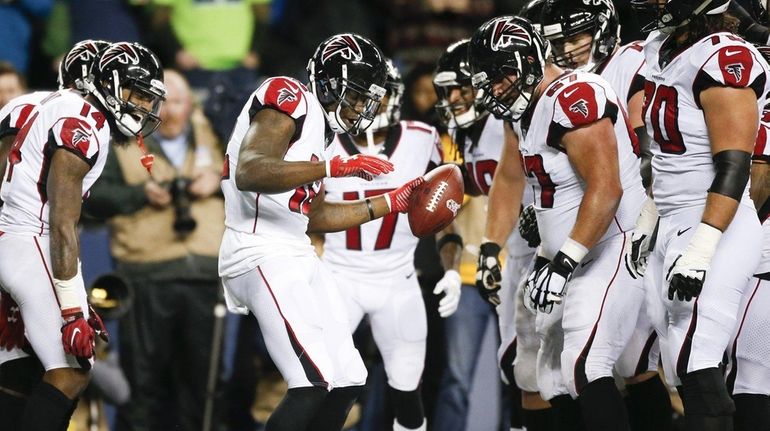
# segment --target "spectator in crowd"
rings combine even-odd
[[[152,21],[156,31],[155,40],[162,55],[169,64],[173,64],[186,75],[191,85],[196,88],[205,88],[217,72],[225,72],[242,87],[253,84],[256,79],[256,69],[260,67],[259,47],[270,11],[270,0],[239,0],[223,2],[195,2],[187,0],[155,0]]]
[[[144,10],[141,6],[146,0],[70,0],[66,2],[69,14],[69,22],[70,40],[75,41],[87,39],[98,39],[110,41],[142,41],[141,36],[143,28],[139,25],[143,21]],[[163,64],[171,64],[164,61]]]
[[[6,105],[10,100],[23,94],[26,92],[26,85],[24,77],[9,63],[5,62],[0,62],[0,108]]]
[[[223,158],[221,148],[204,116],[194,106],[191,91],[181,74],[170,70],[165,75],[168,96],[161,112],[162,124],[156,134],[146,139],[147,148],[155,157],[151,176],[142,166],[140,149],[134,145],[117,148],[110,153],[102,176],[92,189],[87,208],[92,214],[111,218],[111,251],[117,262],[116,269],[134,288],[134,306],[121,321],[121,360],[130,383],[134,401],[122,411],[120,429],[139,430],[199,430],[203,428],[204,413],[213,401],[207,387],[212,355],[220,349],[215,332],[216,317],[214,310],[220,298],[217,257],[224,226],[224,211],[219,182]]]
[[[30,55],[33,51],[32,43],[34,19],[45,18],[49,13],[53,4],[53,0],[2,0],[0,4],[0,42],[0,61],[7,61],[22,74],[27,73]]]

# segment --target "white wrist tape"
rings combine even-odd
[[[53,279],[55,291],[59,302],[60,308],[63,312],[73,312],[81,309],[81,303],[80,301],[81,293],[85,291],[84,283],[81,272],[79,271],[73,278],[66,280]]]
[[[575,262],[580,263],[585,256],[589,250],[584,246],[578,242],[569,237],[568,237],[560,249],[560,251],[575,261]]]
[[[391,212],[392,212],[392,208],[390,195],[391,194],[387,193],[383,195],[388,207],[388,211]]]
[[[705,260],[706,262],[710,262],[714,255],[722,235],[721,231],[707,224],[701,222],[697,227],[691,238],[686,250],[686,253]]]
[[[327,160],[325,160],[325,175],[326,177],[330,177],[331,175],[330,169],[330,164],[331,160],[329,159]]]
[[[654,231],[659,215],[654,199],[652,197],[648,197],[643,206],[637,220],[635,230],[639,233],[650,235]]]

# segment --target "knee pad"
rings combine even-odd
[[[735,410],[735,405],[727,390],[721,370],[718,368],[709,368],[692,372],[681,376],[682,385],[678,388],[681,396],[686,415],[725,416],[732,415]]]

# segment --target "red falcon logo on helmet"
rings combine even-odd
[[[106,50],[99,61],[99,67],[103,68],[112,62],[117,61],[123,64],[139,64],[139,55],[131,44],[127,43],[119,43]]]
[[[322,52],[321,59],[322,63],[324,63],[329,59],[336,55],[340,55],[347,60],[361,60],[363,56],[362,51],[358,43],[351,34],[343,34],[335,36],[327,43]]]
[[[74,61],[78,59],[82,60],[83,62],[87,62],[95,58],[99,51],[99,50],[95,44],[91,42],[87,42],[76,45],[65,59],[65,68],[69,69]]]
[[[491,49],[494,51],[508,47],[516,42],[522,42],[527,44],[531,44],[531,36],[524,28],[517,24],[510,18],[502,18],[494,23],[491,42]]]

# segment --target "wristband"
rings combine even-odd
[[[85,291],[82,275],[79,270],[78,272],[73,278],[66,280],[53,279],[55,292],[62,314],[67,314],[81,311],[80,293]]]
[[[451,242],[457,244],[460,249],[464,248],[463,247],[463,240],[461,236],[457,234],[453,233],[448,233],[437,240],[436,245],[436,249],[440,252],[444,245]]]
[[[580,263],[585,256],[589,250],[584,246],[578,242],[569,237],[568,237],[562,246],[559,251],[577,263]]]
[[[374,208],[371,199],[367,198],[365,200],[370,221],[375,219]]]
[[[330,170],[331,172],[331,168],[330,166],[331,160],[329,159],[327,160],[325,160],[325,175],[326,177],[330,177],[331,175]]]
[[[391,200],[390,195],[391,194],[387,193],[383,195],[386,201],[388,208],[389,213],[392,212]]]
[[[704,258],[710,261],[714,254],[723,233],[718,229],[705,223],[701,222],[697,227],[690,240],[687,251]]]

